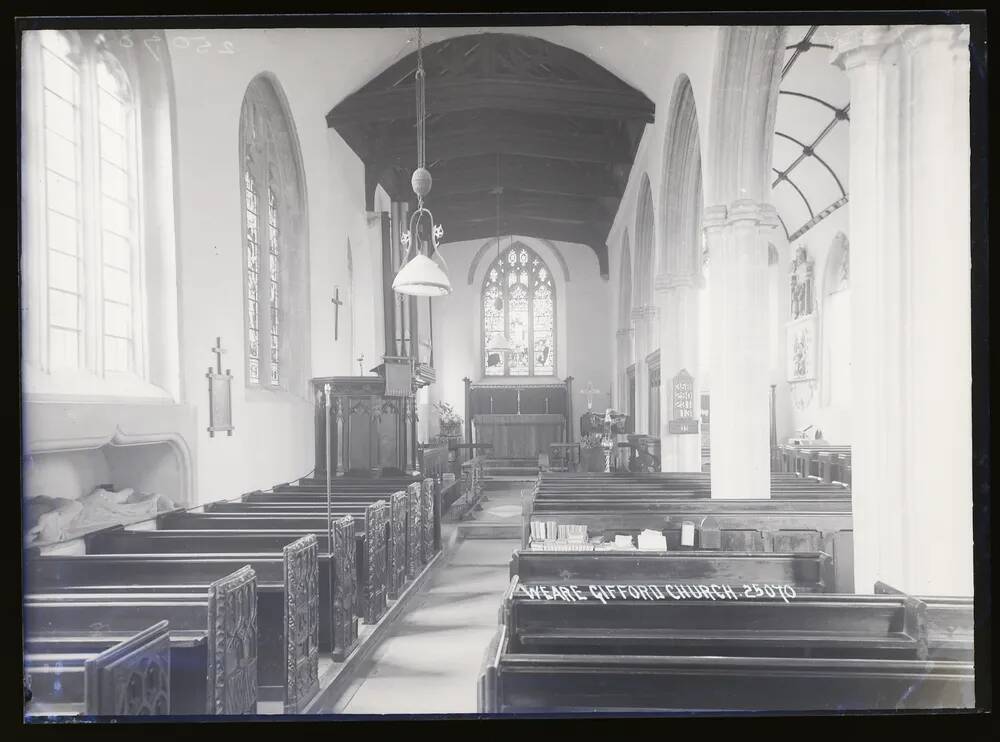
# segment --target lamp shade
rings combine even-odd
[[[439,264],[418,251],[397,273],[392,284],[392,289],[398,293],[417,296],[427,296],[431,297],[449,295],[452,289],[448,276]]]

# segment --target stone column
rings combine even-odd
[[[612,405],[620,412],[627,412],[627,368],[630,364],[633,330],[629,328],[623,328],[616,331],[616,336],[618,351],[617,380],[617,398],[612,401]]]
[[[646,366],[646,356],[654,349],[650,347],[650,324],[655,316],[655,307],[648,305],[641,305],[633,308],[631,315],[634,329],[634,354],[636,389],[636,403],[634,429],[636,433],[646,433],[648,425],[648,408],[649,400],[648,377],[648,370]]]
[[[860,27],[841,34],[836,43],[833,61],[849,75],[851,90],[850,167],[852,267],[853,427],[852,462],[856,591],[869,593],[877,579],[916,594],[972,594],[972,539],[969,182],[968,50],[964,27],[953,26]]]
[[[660,409],[661,471],[701,472],[701,436],[696,434],[670,434],[668,427],[672,409],[672,379],[683,368],[694,377],[694,409],[696,418],[701,414],[698,392],[698,281],[693,274],[662,274],[656,277],[655,289],[660,300],[661,312],[659,343],[662,375]]]
[[[770,495],[769,450],[769,392],[767,271],[768,259],[767,245],[771,231],[778,223],[774,206],[749,200],[738,200],[728,206],[718,205],[705,209],[704,225],[711,260],[712,414],[711,492],[713,499],[768,499]]]

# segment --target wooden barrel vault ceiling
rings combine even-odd
[[[529,36],[490,33],[457,37],[427,46],[423,51],[426,80],[426,161],[434,180],[426,205],[444,227],[444,242],[488,239],[497,235],[496,192],[498,181],[502,189],[501,235],[529,236],[584,245],[596,252],[602,276],[608,276],[606,239],[624,191],[644,127],[654,120],[655,105],[643,94],[579,52]],[[375,187],[380,184],[393,200],[415,203],[409,180],[416,165],[415,81],[416,52],[398,61],[328,112],[327,121],[364,162],[366,208],[373,211]]]

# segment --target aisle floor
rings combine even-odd
[[[498,626],[498,614],[504,592],[509,583],[508,573],[510,556],[520,543],[511,539],[467,539],[459,542],[435,568],[426,586],[357,674],[358,679],[326,713],[347,714],[419,714],[476,712],[476,683],[486,649]],[[507,499],[499,493],[490,493],[490,502],[484,503],[484,509],[499,503],[494,501]],[[481,510],[476,516],[488,515]]]

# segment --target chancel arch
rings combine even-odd
[[[306,389],[309,333],[308,284],[308,242],[305,183],[297,134],[278,82],[270,73],[261,73],[250,82],[245,93],[239,122],[240,192],[243,226],[244,309],[246,365],[246,387],[275,391],[284,390],[303,396]]]
[[[690,80],[683,73],[675,84],[668,115],[664,153],[660,215],[659,272],[656,278],[657,299],[661,308],[659,345],[662,374],[660,428],[662,470],[667,471],[701,471],[700,436],[690,433],[671,434],[668,421],[675,416],[675,402],[670,381],[684,370],[694,378],[693,388],[698,389],[700,383],[699,362],[699,298],[702,282],[702,163],[697,112]]]

